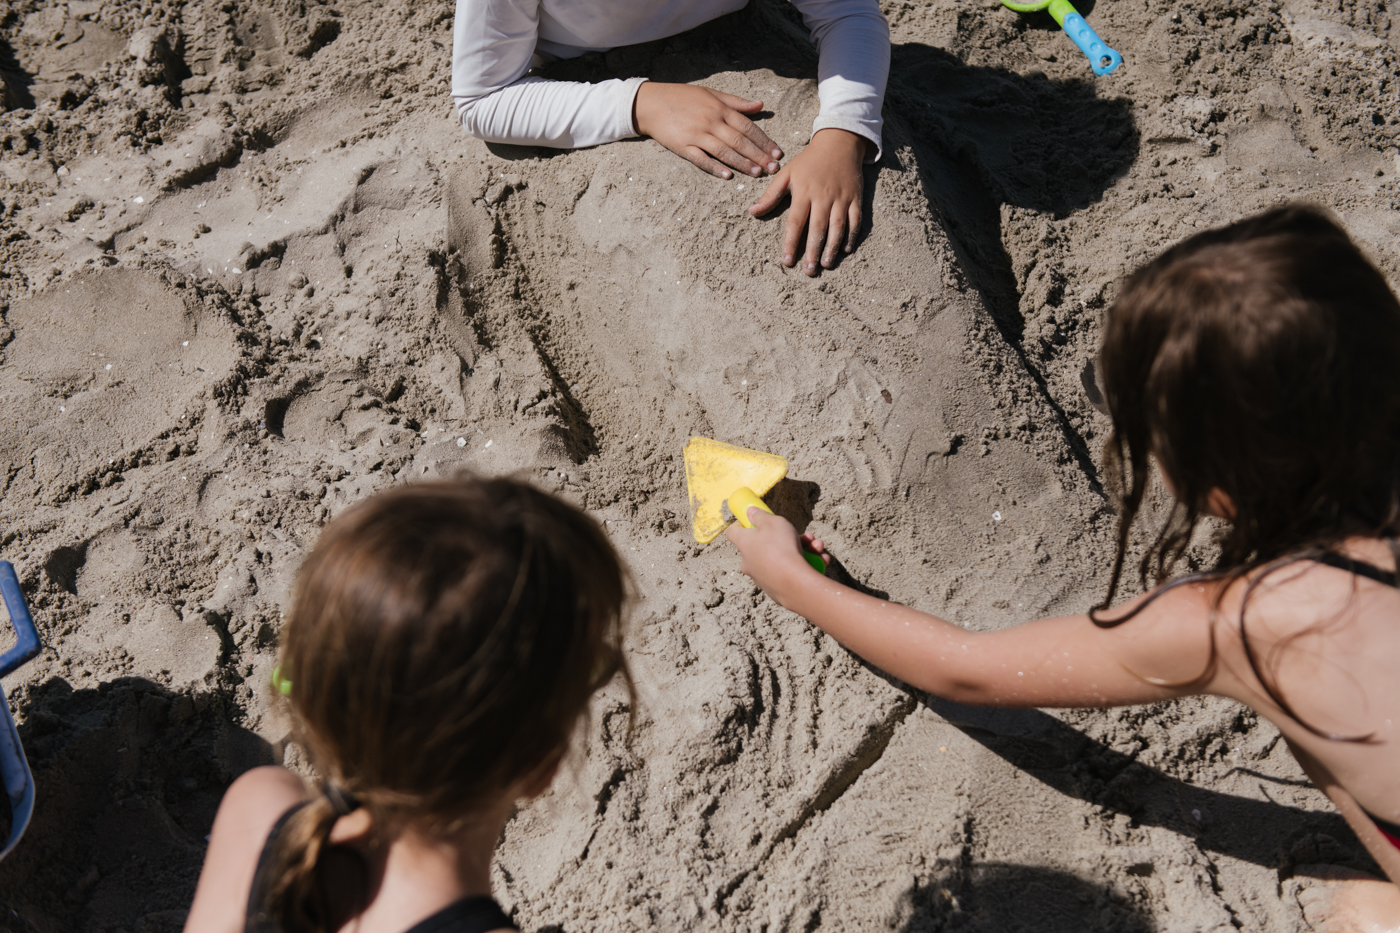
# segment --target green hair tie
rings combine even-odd
[[[271,684],[281,695],[286,696],[290,695],[292,687],[292,682],[282,677],[280,664],[274,668],[271,677]]]

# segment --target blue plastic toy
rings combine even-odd
[[[11,808],[11,823],[9,836],[0,852],[0,860],[8,855],[24,834],[33,812],[35,797],[34,781],[6,700],[0,692],[0,711],[4,712],[0,725],[0,777]],[[17,639],[16,644],[0,657],[0,679],[38,655],[41,644],[13,567],[8,561],[0,561],[0,593]]]
[[[1112,73],[1122,62],[1122,55],[1106,45],[1073,6],[1069,0],[1032,0],[1026,3],[1015,0],[1002,0],[1003,5],[1017,12],[1026,13],[1047,10],[1067,34],[1088,58],[1094,74],[1102,76]]]

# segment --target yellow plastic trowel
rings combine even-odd
[[[746,514],[751,506],[773,513],[761,498],[787,474],[788,462],[781,456],[725,443],[705,437],[695,436],[690,438],[684,449],[687,488],[695,540],[701,544],[707,544],[721,533],[735,519],[745,528],[753,527]],[[826,567],[822,557],[804,548],[804,556],[812,567],[825,574]]]

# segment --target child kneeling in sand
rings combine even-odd
[[[631,686],[618,643],[625,588],[623,566],[600,528],[577,510],[522,483],[496,479],[414,485],[379,495],[353,508],[326,528],[302,570],[283,640],[282,675],[290,681],[292,713],[323,784],[314,790],[282,768],[259,768],[235,780],[220,805],[186,930],[194,931],[333,931],[351,927],[360,933],[478,933],[515,928],[491,897],[489,874],[493,851],[516,802],[547,790],[591,694],[619,671]]]
[[[1395,569],[1400,552],[1400,305],[1381,274],[1334,223],[1314,209],[1291,206],[1192,237],[1132,275],[1108,315],[1100,365],[1114,429],[1107,446],[1107,473],[1117,481],[1121,504],[1118,552],[1105,602],[1086,615],[1044,619],[1001,631],[974,634],[928,614],[855,592],[810,569],[788,521],[751,509],[754,529],[731,528],[729,536],[743,554],[742,570],[781,605],[803,616],[873,664],[919,689],[960,702],[1004,706],[1120,706],[1198,694],[1225,696],[1246,704],[1277,725],[1302,768],[1330,798],[1392,881],[1400,883],[1400,602]],[[1216,569],[1171,580],[1109,613],[1123,570],[1132,527],[1153,476],[1153,459],[1176,502],[1141,565],[1141,582],[1168,577],[1204,514],[1226,520]],[[1305,892],[1328,929],[1400,929],[1400,887],[1365,876]]]
[[[472,134],[486,141],[571,148],[596,145],[634,136],[649,136],[699,167],[725,179],[733,169],[749,176],[776,175],[751,212],[766,215],[789,193],[793,199],[784,234],[782,261],[792,267],[802,249],[802,230],[808,229],[802,269],[810,276],[835,262],[838,250],[852,252],[861,222],[862,161],[878,161],[881,147],[881,110],[890,62],[889,30],[876,0],[793,0],[819,48],[818,87],[821,106],[810,145],[780,170],[781,149],[748,118],[764,105],[696,85],[651,83],[642,78],[588,83],[557,81],[526,75],[531,69],[553,61],[672,36],[744,7],[746,0],[457,0],[451,90],[460,120]]]

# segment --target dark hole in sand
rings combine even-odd
[[[292,400],[290,397],[269,399],[264,407],[264,423],[269,434],[283,437],[285,418]]]
[[[54,585],[69,593],[76,593],[77,573],[84,563],[86,555],[86,544],[75,546],[62,546],[51,552],[44,564],[44,569],[47,576]]]

